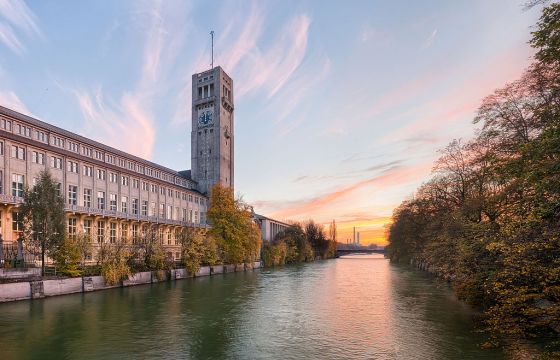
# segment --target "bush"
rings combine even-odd
[[[59,246],[56,250],[53,257],[56,264],[58,273],[64,276],[75,277],[81,277],[82,271],[79,267],[79,263],[81,259],[80,250],[76,243],[76,241],[71,238],[66,237]]]

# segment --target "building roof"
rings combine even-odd
[[[87,144],[91,146],[137,162],[144,165],[187,179],[196,184],[196,182],[190,176],[190,170],[183,171],[179,172],[163,166],[141,158],[101,143],[63,129],[27,115],[18,112],[0,105],[0,114],[12,117],[17,120],[24,121],[37,127],[45,129],[74,140]],[[186,175],[188,172],[188,178]]]
[[[288,227],[292,225],[281,221],[280,221],[267,217],[266,216],[254,213],[254,217],[259,220],[269,220],[269,221],[277,223],[283,225],[288,226]]]

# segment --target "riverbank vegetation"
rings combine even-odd
[[[159,274],[176,267],[183,267],[193,276],[202,266],[213,265],[220,263],[229,264],[253,263],[258,260],[261,243],[260,230],[253,220],[249,206],[239,199],[235,199],[231,189],[218,185],[213,187],[207,216],[212,228],[183,228],[174,232],[175,244],[180,246],[181,261],[177,262],[173,260],[171,253],[166,253],[163,244],[164,233],[155,225],[143,225],[138,233],[133,236],[124,236],[108,241],[93,242],[91,234],[67,234],[66,229],[66,221],[64,213],[64,200],[55,181],[48,172],[44,171],[31,189],[24,189],[24,202],[21,207],[23,233],[22,238],[27,250],[41,257],[43,266],[43,276],[47,258],[54,261],[57,276],[75,277],[85,275],[103,275],[109,284],[116,284],[134,273],[144,271],[154,271]]]
[[[483,310],[486,329],[493,336],[492,343],[497,346],[502,339],[537,339],[545,344],[554,356],[559,356],[560,312],[560,75],[560,4],[551,4],[544,9],[530,42],[536,51],[533,63],[518,80],[508,84],[484,99],[473,122],[479,126],[476,137],[470,140],[454,140],[443,150],[434,167],[433,177],[419,188],[412,199],[404,201],[393,213],[393,223],[388,232],[389,244],[386,251],[391,261],[411,263],[435,273],[450,281],[459,297]]]
[[[323,259],[333,258],[336,254],[336,226],[334,222],[330,225],[330,239],[326,237],[323,227],[311,221],[304,224],[295,223],[285,230],[277,234],[271,243],[264,244],[262,248],[262,260],[265,266],[276,266],[286,264],[312,261],[318,258]]]

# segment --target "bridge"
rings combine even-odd
[[[373,248],[364,246],[352,245],[342,245],[338,244],[336,252],[336,258],[344,255],[355,254],[371,254],[376,253],[381,254],[385,254],[385,248]]]

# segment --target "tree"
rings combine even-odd
[[[25,233],[25,241],[28,247],[35,249],[41,256],[42,275],[44,275],[45,263],[45,256],[53,257],[65,238],[65,227],[64,200],[59,193],[57,184],[51,176],[49,172],[45,170],[40,173],[37,183],[31,189],[27,189],[24,193],[24,201],[19,210],[23,216]]]
[[[209,233],[216,241],[223,253],[223,259],[228,262],[233,264],[253,262],[257,258],[261,243],[260,230],[254,222],[251,215],[250,207],[239,200],[234,199],[232,189],[216,184],[212,189],[207,217],[212,226]]]
[[[63,275],[73,277],[77,277],[81,275],[82,271],[78,266],[81,258],[80,249],[75,239],[71,237],[65,237],[54,254],[54,260],[57,266],[59,273]]]
[[[187,271],[190,275],[194,275],[200,268],[206,252],[205,245],[204,236],[194,229],[190,228],[182,232],[180,241],[181,243],[181,261]]]

